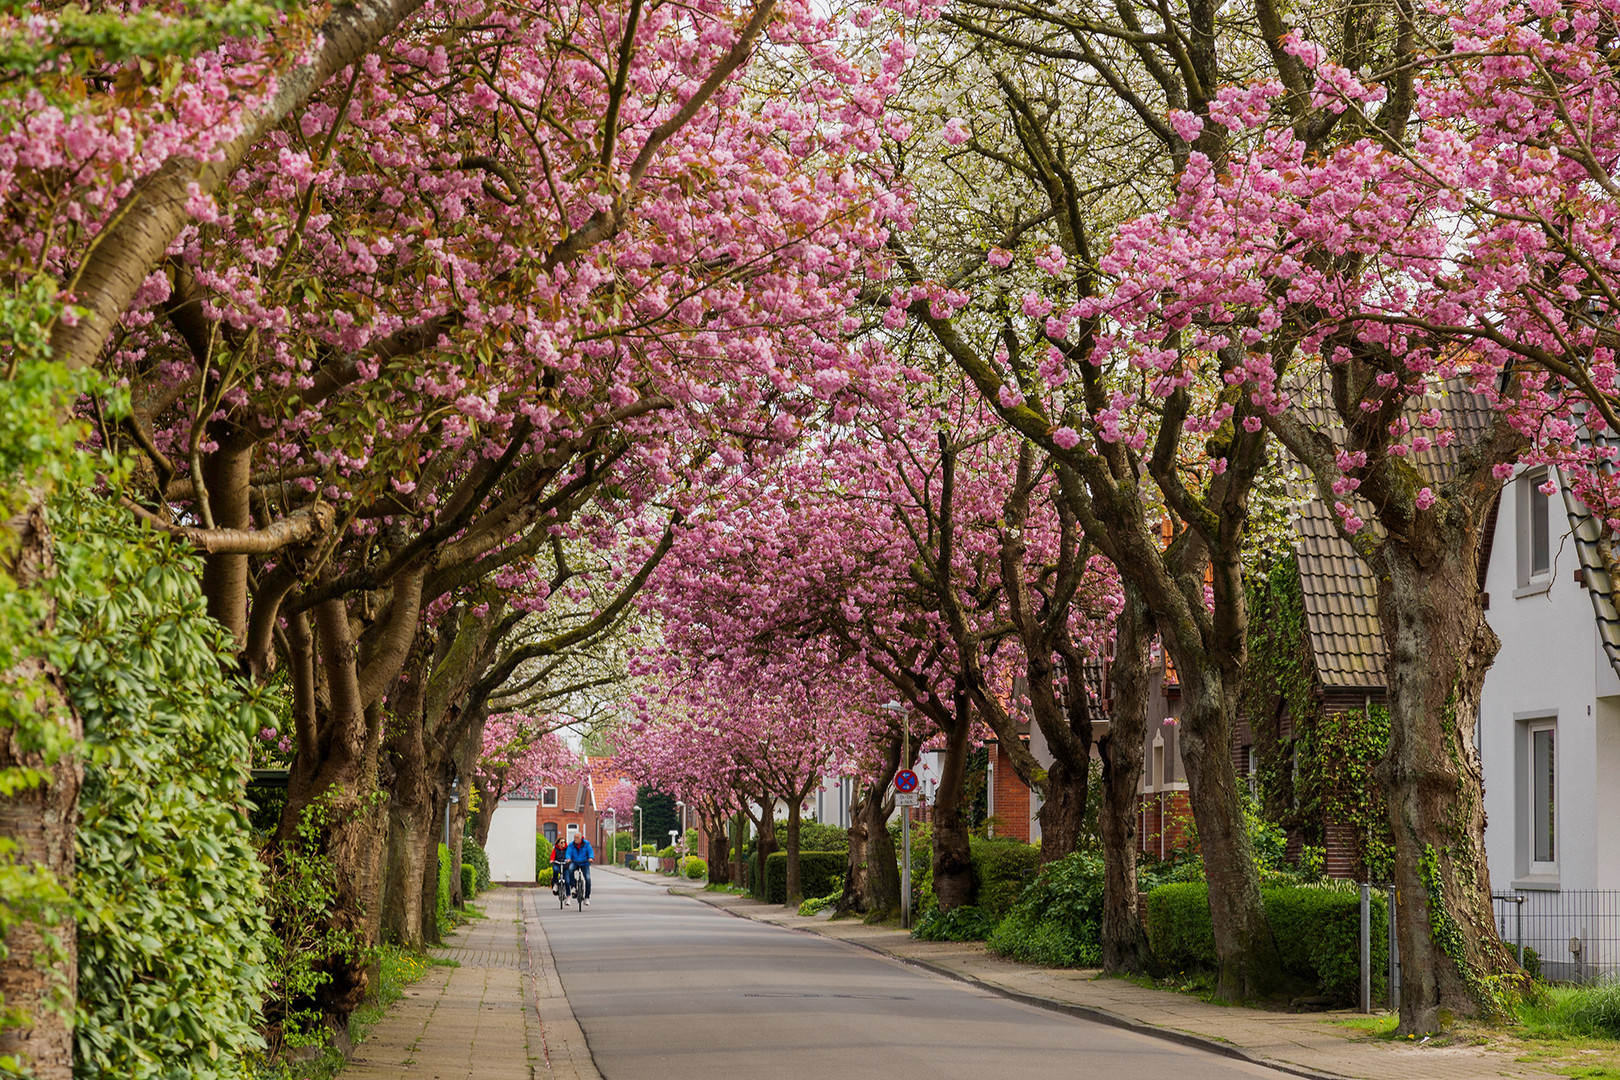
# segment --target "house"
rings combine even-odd
[[[1549,977],[1584,978],[1596,972],[1620,968],[1620,832],[1613,824],[1620,816],[1620,622],[1598,544],[1599,528],[1555,468],[1521,468],[1501,492],[1484,580],[1489,622],[1502,643],[1483,686],[1476,744],[1485,781],[1487,858],[1502,937],[1535,948]]]
[[[500,800],[491,817],[485,848],[490,865],[491,882],[505,884],[527,884],[537,881],[537,855],[534,823],[539,800],[537,791],[519,789],[509,793]]]
[[[634,827],[633,820],[619,821],[610,818],[607,808],[608,795],[623,778],[611,770],[610,758],[588,757],[584,759],[585,771],[576,779],[542,783],[535,789],[535,827],[538,834],[544,835],[548,844],[555,844],[559,837],[570,843],[576,833],[582,833],[599,853],[598,861],[608,861],[605,857],[610,850],[611,824],[620,832]]]

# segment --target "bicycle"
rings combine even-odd
[[[576,901],[578,910],[582,912],[585,905],[585,876],[583,868],[578,864],[570,863],[572,870],[572,875],[570,879],[570,886]]]

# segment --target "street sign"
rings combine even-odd
[[[916,773],[910,769],[897,772],[894,781],[895,790],[900,793],[912,793],[917,790],[919,781]]]
[[[895,796],[895,805],[899,807],[908,807],[918,805],[919,794],[915,792],[897,792]]]

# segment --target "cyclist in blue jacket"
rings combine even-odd
[[[593,848],[582,833],[576,833],[574,839],[564,850],[563,878],[565,894],[572,877],[572,866],[578,865],[584,874],[585,904],[589,905],[591,893],[591,863],[594,856]]]

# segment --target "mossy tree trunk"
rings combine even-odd
[[[1116,620],[1114,655],[1110,665],[1111,708],[1109,729],[1098,742],[1102,765],[1102,803],[1099,816],[1104,866],[1104,909],[1101,933],[1102,968],[1109,973],[1145,974],[1153,964],[1140,909],[1137,878],[1137,852],[1139,792],[1143,769],[1150,654],[1153,631],[1151,619],[1136,589],[1127,582],[1124,587],[1124,607]]]

